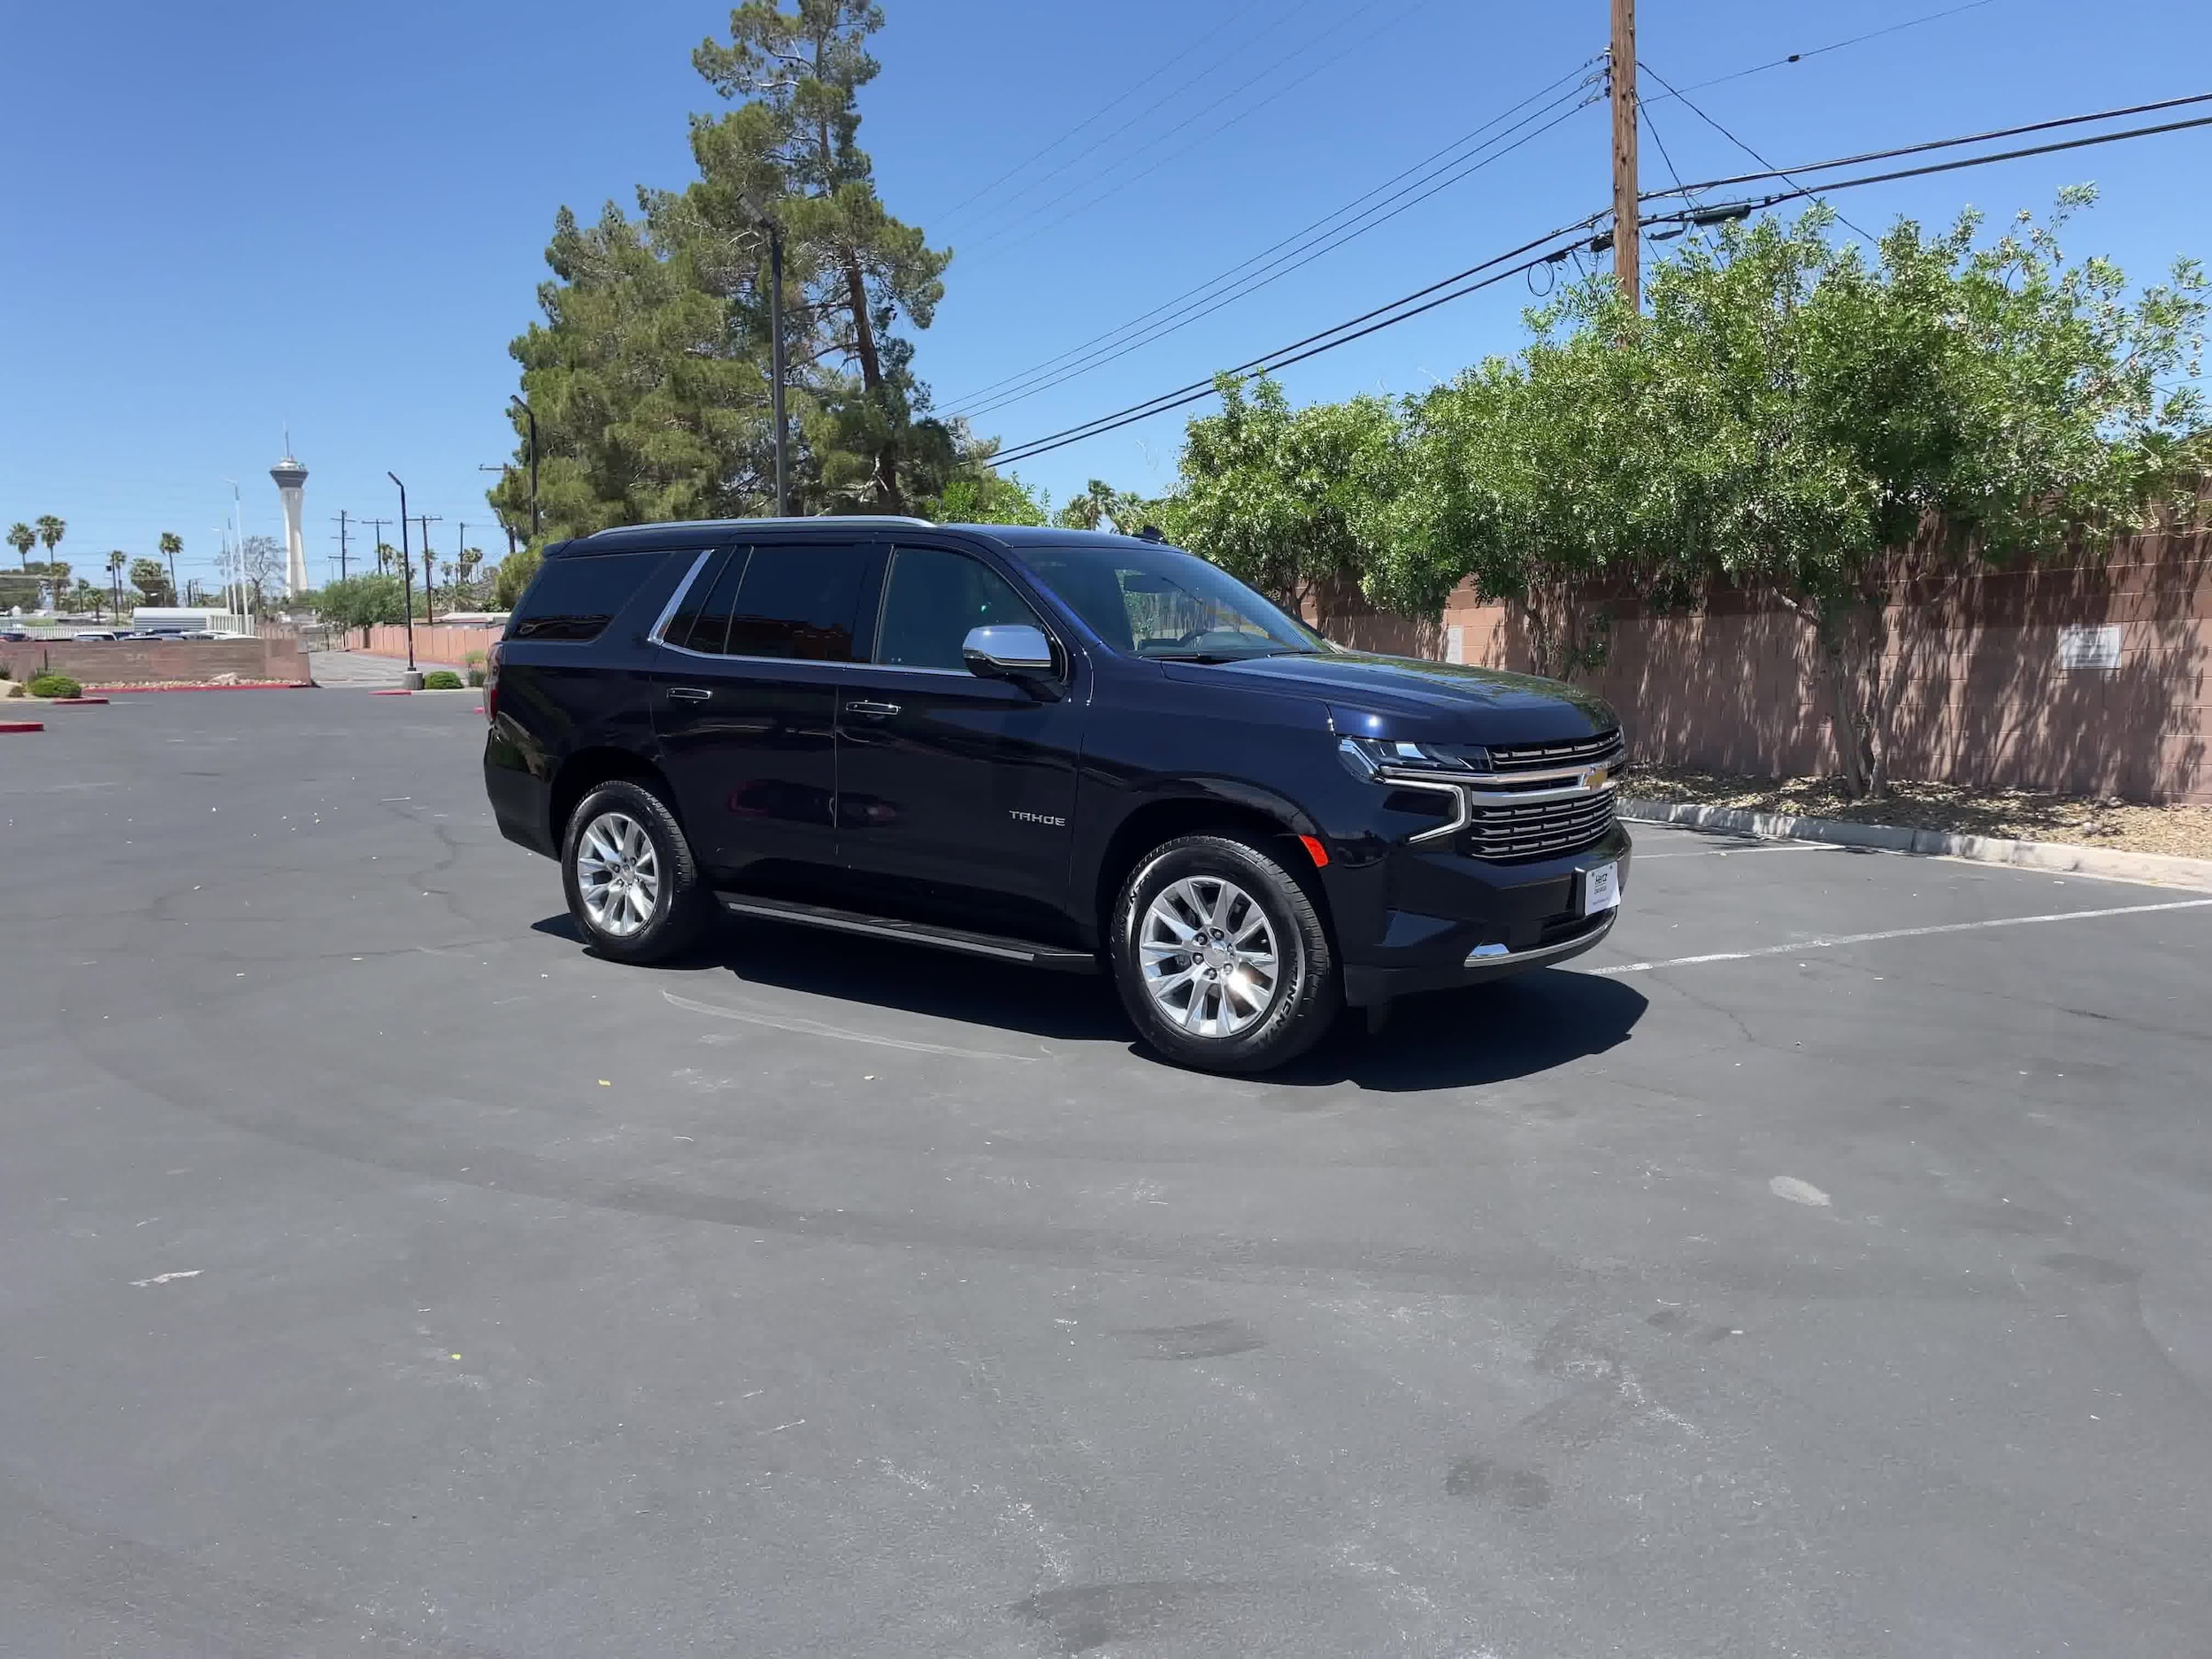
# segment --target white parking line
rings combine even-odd
[[[1714,953],[1586,970],[1598,976],[1617,976],[1684,966],[1744,960],[1878,941],[2007,927],[2212,907],[2212,898],[2000,918],[1811,939],[1744,951]]]
[[[662,994],[667,1003],[692,1012],[773,1029],[918,1053],[1031,1064],[1036,1057],[998,1051],[979,1050],[906,1040],[856,1031],[790,1015],[756,1013],[731,1009],[688,998],[664,990]]]
[[[1784,842],[1740,844],[1725,847],[1709,847],[1688,851],[1646,853],[1639,850],[1632,860],[1637,864],[1658,859],[1716,856],[1724,856],[1735,854],[1794,852],[1840,852],[1847,849],[1839,845],[1821,843],[1789,841]]]

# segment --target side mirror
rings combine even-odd
[[[1023,680],[1052,675],[1056,666],[1050,641],[1040,628],[1028,625],[995,625],[975,627],[965,635],[962,655],[970,672],[977,676]]]

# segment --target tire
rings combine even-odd
[[[667,805],[651,788],[626,780],[611,780],[590,790],[571,815],[561,853],[563,883],[571,914],[591,949],[615,961],[640,964],[665,961],[696,942],[714,914],[714,900],[703,884],[687,839]]]
[[[1141,858],[1123,886],[1113,913],[1110,946],[1113,974],[1125,1007],[1144,1041],[1171,1061],[1195,1070],[1251,1074],[1278,1066],[1308,1049],[1329,1030],[1342,1004],[1337,965],[1313,893],[1261,846],[1227,835],[1193,835],[1169,841]],[[1200,944],[1196,922],[1211,905],[1207,936],[1217,924],[1226,937],[1206,956],[1174,949],[1185,935]],[[1251,918],[1263,919],[1274,973],[1271,983],[1253,947],[1260,938]]]

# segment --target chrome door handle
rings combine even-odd
[[[710,689],[687,687],[669,687],[667,694],[670,699],[691,702],[704,702],[710,699],[712,693]]]
[[[880,718],[894,716],[900,712],[900,704],[871,700],[856,700],[843,704],[845,713],[864,718]]]

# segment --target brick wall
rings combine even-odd
[[[1971,785],[2115,795],[2131,800],[2212,804],[2212,537],[2202,530],[2146,534],[2030,569],[1949,581],[1903,581],[1886,613],[1885,733],[1892,776]],[[1655,614],[1632,597],[1601,600],[1616,616],[1604,665],[1578,678],[1619,709],[1636,757],[1758,774],[1805,776],[1839,771],[1820,656],[1808,625],[1772,602],[1740,594],[1719,595],[1693,614]],[[1434,624],[1371,611],[1342,595],[1306,607],[1331,637],[1361,647],[1437,659],[1456,653],[1467,662],[1532,672],[1536,661],[1525,614],[1516,605],[1481,603],[1463,588]],[[2117,666],[2067,668],[2060,661],[2064,631],[2105,626],[2118,629]]]
[[[456,668],[462,666],[465,652],[486,652],[503,636],[504,627],[437,625],[418,625],[413,631],[416,664]],[[405,658],[407,654],[407,630],[402,626],[381,626],[365,630],[351,631],[349,644],[369,654]],[[361,643],[365,633],[368,642]]]
[[[173,681],[208,681],[227,673],[243,680],[303,683],[311,678],[305,649],[296,637],[176,641],[0,641],[0,662],[7,664],[10,678],[23,681],[43,671],[64,673],[88,686],[122,686]]]

